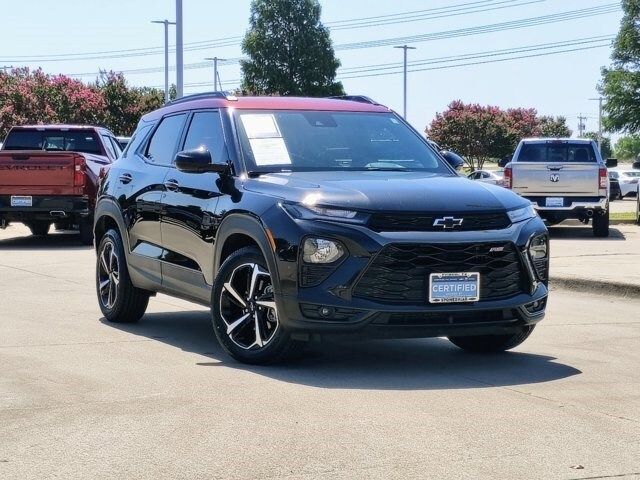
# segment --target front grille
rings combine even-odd
[[[424,304],[428,302],[428,294],[429,274],[433,273],[480,272],[480,300],[493,300],[506,298],[523,292],[525,278],[517,249],[512,242],[494,242],[492,243],[438,244],[392,244],[385,247],[371,262],[357,283],[353,291],[354,296],[378,302],[401,304]]]
[[[403,214],[383,213],[373,214],[368,223],[368,227],[375,231],[442,231],[445,229],[441,226],[434,226],[434,223],[437,219],[445,217],[452,217],[463,220],[461,226],[457,226],[452,230],[459,231],[475,231],[501,229],[509,227],[511,222],[507,214],[503,213],[480,213],[466,214],[462,213],[442,214]]]

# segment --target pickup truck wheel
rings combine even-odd
[[[249,246],[241,249],[231,254],[222,265],[216,277],[212,292],[212,320],[216,337],[226,352],[240,362],[252,364],[268,364],[282,361],[299,351],[303,343],[292,340],[289,334],[282,326],[279,321],[271,276],[261,251],[257,247]]]
[[[93,222],[85,220],[80,222],[79,226],[80,240],[83,245],[92,245],[93,241]]]
[[[522,331],[514,334],[502,335],[463,336],[457,337],[449,337],[449,340],[455,345],[464,350],[481,353],[493,353],[505,351],[515,347],[524,342],[530,335],[534,329],[535,325],[523,327]]]
[[[597,212],[594,214],[592,222],[593,233],[595,237],[609,237],[609,210],[604,214],[600,214]]]
[[[149,293],[136,287],[132,284],[128,273],[122,240],[118,232],[112,229],[108,231],[103,237],[98,248],[96,264],[96,287],[100,308],[105,318],[110,322],[127,323],[137,322],[144,314],[148,305]]]
[[[33,235],[36,236],[44,236],[48,234],[50,228],[50,224],[46,222],[35,222],[27,225]]]

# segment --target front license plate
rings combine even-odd
[[[429,279],[429,303],[435,303],[474,302],[479,300],[479,284],[480,274],[476,272],[471,272],[467,273],[431,273]]]
[[[10,200],[12,208],[13,207],[31,207],[32,205],[32,197],[30,196],[11,196],[11,200]]]
[[[546,199],[545,206],[548,207],[563,207],[564,205],[564,198],[562,197],[547,197]]]

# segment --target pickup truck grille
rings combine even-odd
[[[391,244],[383,248],[368,266],[353,290],[353,296],[378,302],[398,304],[426,304],[428,299],[429,274],[434,273],[459,272],[480,272],[480,301],[501,299],[510,297],[525,291],[524,284],[526,276],[523,272],[521,261],[515,245],[509,241],[489,243],[430,244]]]
[[[463,219],[462,225],[455,227],[455,231],[475,231],[501,229],[508,228],[511,224],[510,219],[506,213],[472,213],[432,214],[407,214],[381,213],[372,215],[368,223],[368,227],[375,231],[443,231],[443,226],[434,226],[435,220],[446,216]]]

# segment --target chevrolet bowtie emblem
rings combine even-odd
[[[441,227],[444,229],[452,229],[456,227],[460,227],[463,222],[463,218],[455,218],[451,216],[446,216],[448,217],[444,217],[436,219],[433,224],[434,227]]]

